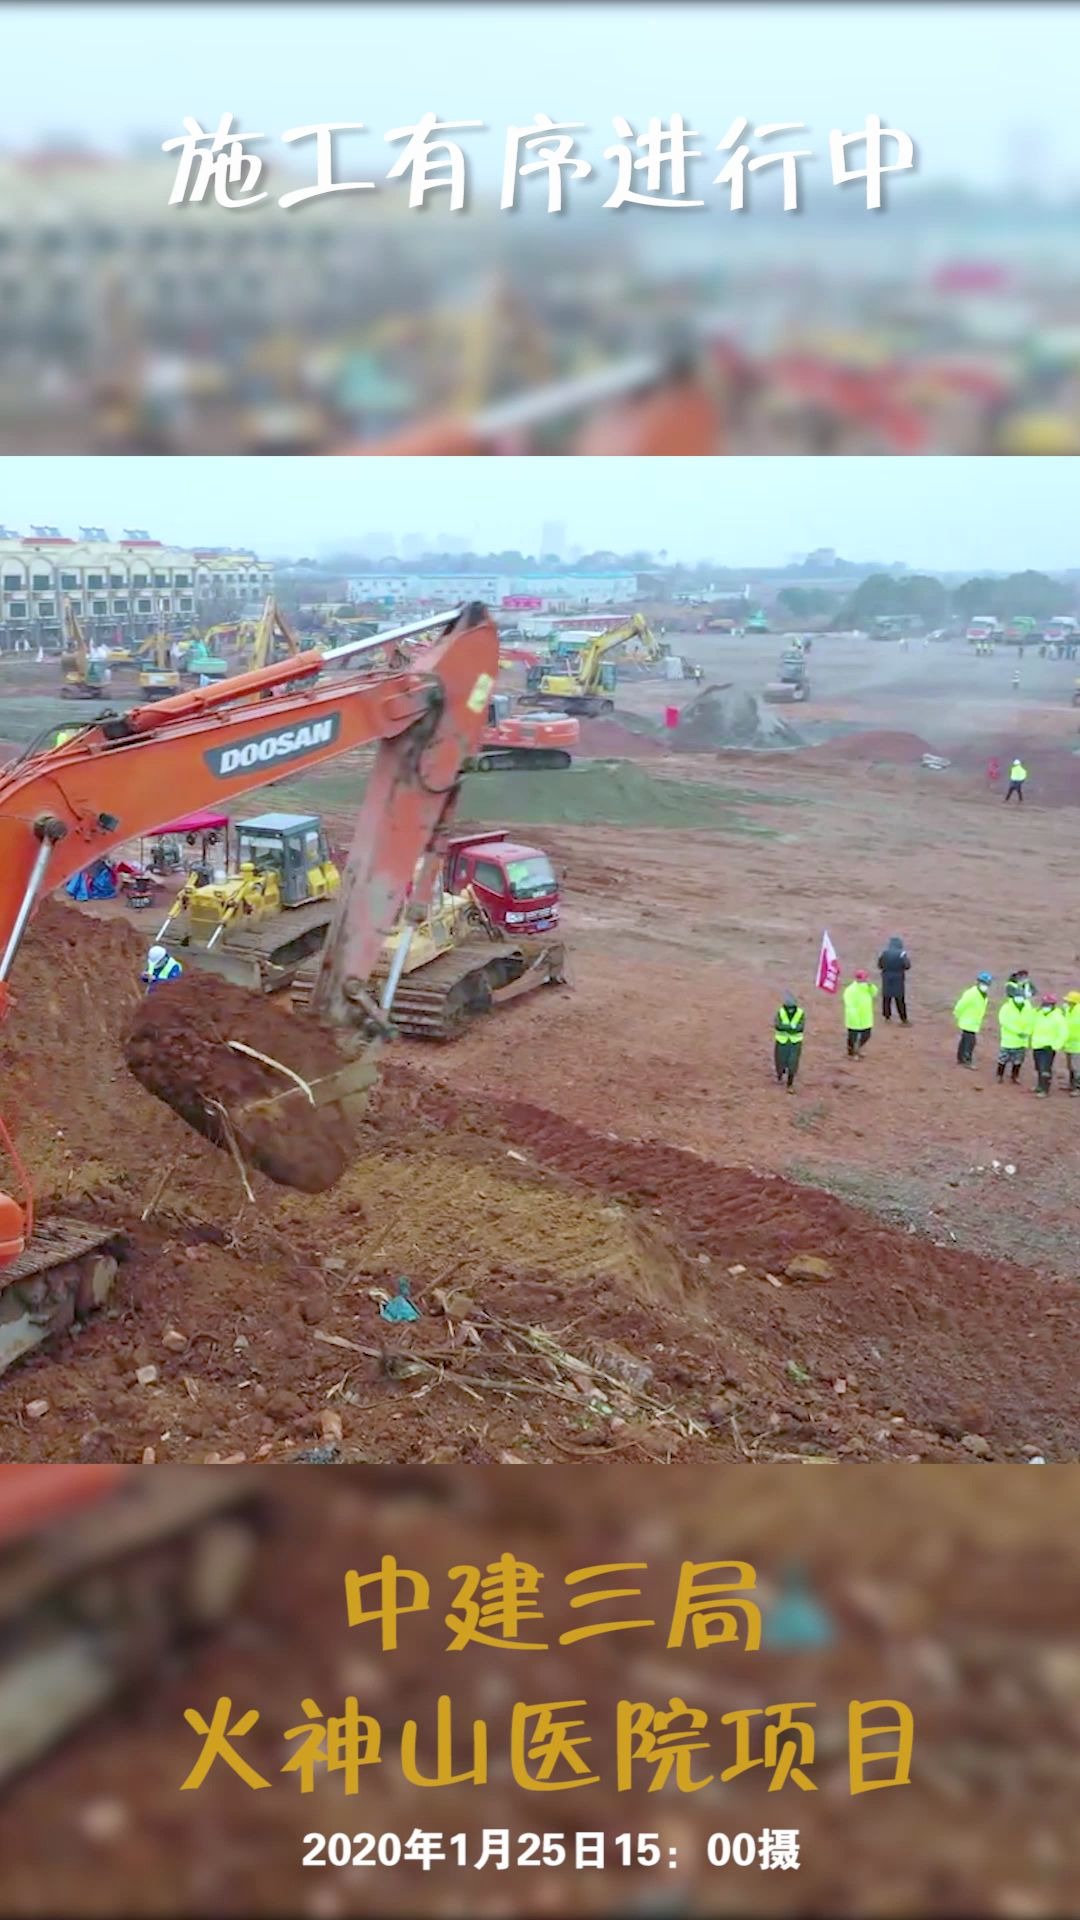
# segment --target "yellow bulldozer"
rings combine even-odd
[[[216,878],[204,873],[195,873],[178,895],[159,934],[158,941],[183,964],[216,972],[240,985],[267,992],[285,985],[304,959],[320,950],[340,887],[340,873],[331,856],[325,833],[318,816],[276,812],[250,818],[238,827],[237,872]]]

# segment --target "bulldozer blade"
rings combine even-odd
[[[565,984],[564,965],[565,949],[560,944],[545,949],[534,957],[531,963],[518,978],[492,990],[491,998],[494,1005],[499,1005],[535,990],[546,984]]]

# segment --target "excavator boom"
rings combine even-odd
[[[183,811],[225,801],[374,741],[378,745],[312,996],[312,1010],[324,1025],[356,1031],[371,1010],[365,988],[405,902],[417,867],[452,812],[463,766],[476,752],[497,670],[498,637],[484,609],[476,604],[458,614],[406,672],[322,674],[352,648],[302,654],[216,686],[192,690],[122,715],[99,715],[60,746],[23,756],[0,773],[0,1019],[9,1008],[8,979],[35,902],[100,856],[152,829],[160,820],[163,793]],[[248,1080],[275,1110],[248,1123],[247,1107],[219,1122],[207,1116],[225,1111],[213,1087],[201,1083],[189,1092],[156,1078],[152,999],[143,1005],[152,1026],[128,1060],[139,1079],[217,1144],[250,1148],[250,1162],[288,1185],[333,1180],[300,1168],[307,1108],[279,1106],[283,1071],[249,1069]],[[64,1223],[50,1222],[31,1246],[32,1207],[0,1194],[0,1267],[17,1274],[27,1296],[4,1343],[4,1295],[0,1292],[0,1366],[23,1349],[44,1320],[36,1288],[43,1261],[53,1275],[75,1263],[80,1269],[73,1282],[79,1310],[99,1303],[111,1279],[96,1250],[108,1236],[82,1233],[67,1248]],[[316,1095],[303,1074],[292,1078],[327,1128],[340,1119],[344,1157],[358,1099],[375,1078],[370,1059],[338,1073],[322,1068]],[[189,1013],[192,1071],[235,1064],[215,1039],[200,1051],[194,1043],[200,1010],[197,996]],[[65,1308],[67,1295],[56,1277],[57,1305]],[[302,1149],[291,1159],[288,1144],[294,1134]],[[419,624],[421,630],[444,624],[441,616]]]
[[[0,773],[0,981],[6,980],[14,954],[7,949],[40,891],[55,889],[98,857],[154,828],[160,822],[163,794],[183,812],[225,802],[288,775],[302,772],[360,746],[379,741],[381,758],[368,791],[381,797],[375,808],[366,800],[357,828],[372,853],[400,868],[402,896],[427,840],[396,858],[400,824],[410,845],[423,820],[439,815],[424,787],[455,782],[459,766],[477,745],[497,667],[497,634],[482,608],[464,615],[449,635],[418,657],[412,670],[381,676],[339,674],[322,682],[323,653],[309,652],[206,688],[193,689],[122,715],[97,716],[61,746],[11,762]],[[383,814],[386,796],[400,807],[412,781],[417,789],[404,815]]]

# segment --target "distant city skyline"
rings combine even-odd
[[[977,572],[1033,568],[1060,571],[1080,565],[1080,461],[1041,459],[747,457],[654,462],[620,458],[444,459],[393,461],[222,457],[204,458],[0,457],[0,524],[29,534],[32,525],[57,526],[72,536],[91,521],[117,538],[124,527],[147,527],[153,537],[185,547],[216,545],[254,549],[267,558],[319,557],[335,550],[362,554],[356,528],[399,542],[364,557],[402,556],[402,538],[435,539],[450,499],[460,514],[458,535],[477,553],[519,552],[540,559],[536,544],[556,514],[567,532],[566,556],[605,551],[729,567],[784,566],[789,555],[831,549],[850,561],[903,559],[913,569]]]

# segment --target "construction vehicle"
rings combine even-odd
[[[160,627],[149,643],[138,674],[138,684],[140,691],[147,700],[156,701],[167,697],[178,690],[181,684],[180,672],[172,663],[172,644],[167,634]]]
[[[608,654],[632,640],[639,641],[643,658],[656,660],[662,657],[665,650],[639,612],[620,625],[601,631],[576,636],[576,664],[567,666],[567,670],[542,673],[538,686],[517,697],[519,706],[535,709],[549,706],[564,713],[592,716],[613,711],[617,676],[615,663],[607,659]]]
[[[559,915],[558,879],[547,855],[496,830],[448,837],[429,905],[417,913],[410,942],[407,919],[385,942],[373,978],[378,989],[397,976],[392,1015],[395,1030],[404,1037],[443,1042],[457,1038],[471,1020],[491,1010],[492,1006],[549,984],[564,984],[564,945],[543,937],[557,930]],[[314,972],[310,965],[297,971],[292,994],[294,1007],[309,1006]],[[525,938],[535,943],[527,950],[516,944]]]
[[[578,743],[581,729],[577,719],[565,713],[530,712],[527,716],[513,714],[510,695],[497,693],[489,700],[486,724],[481,737],[480,750],[470,763],[470,770],[487,771],[567,769],[572,765],[572,750]]]
[[[219,882],[193,879],[181,890],[156,939],[184,965],[218,974],[253,991],[272,993],[292,985],[294,1004],[307,1005],[315,979],[315,965],[332,920],[342,880],[318,816],[275,813],[250,818],[238,827],[238,873]],[[424,980],[424,1009],[441,1008],[439,1038],[459,1029],[464,1014],[487,1009],[486,989],[516,981],[524,971],[515,941],[554,930],[558,922],[558,884],[548,857],[532,846],[508,842],[503,831],[456,837],[449,845],[430,910],[417,925],[408,956],[407,977],[454,950],[456,967]],[[398,927],[384,943],[373,974],[376,981],[385,980],[402,934]],[[561,977],[562,949],[533,955],[545,979]],[[394,1022],[399,1031],[417,1031],[405,1021],[416,993],[403,999],[403,985],[394,1001]],[[482,846],[478,867],[467,856]],[[493,952],[491,942],[502,942],[502,952]]]
[[[272,595],[267,596],[258,622],[245,624],[238,632],[238,640],[247,642],[249,649],[247,659],[248,670],[256,670],[272,663],[278,651],[278,642],[285,656],[297,657],[303,649],[289,618]]]
[[[1019,645],[1028,645],[1044,637],[1035,618],[1031,616],[1016,616],[1007,622],[1002,637],[1006,644]]]
[[[212,652],[207,637],[203,635],[185,648],[182,658],[182,669],[185,683],[198,685],[223,681],[232,672],[227,658]]]
[[[107,661],[91,656],[81,625],[67,596],[62,598],[63,649],[61,655],[62,684],[61,697],[67,699],[100,699],[108,683],[109,673]]]
[[[71,1731],[114,1699],[134,1694],[153,1680],[164,1660],[227,1620],[252,1577],[265,1518],[254,1472],[216,1474],[200,1468],[163,1475],[125,1466],[8,1466],[0,1470],[0,1789],[38,1762]]]
[[[1073,648],[1080,642],[1080,623],[1072,616],[1055,616],[1046,626],[1043,637],[1049,643]]]
[[[465,763],[477,753],[497,669],[498,635],[485,609],[477,603],[453,615],[433,614],[390,637],[437,633],[406,672],[377,675],[327,673],[345,655],[372,647],[368,639],[325,654],[314,650],[213,686],[188,690],[126,712],[97,714],[59,746],[27,750],[0,769],[0,1019],[15,1004],[8,982],[35,902],[101,857],[158,826],[165,793],[177,809],[223,806],[242,794],[375,741],[376,751],[310,995],[314,1020],[361,1053],[339,1070],[285,1089],[272,1061],[249,1067],[267,1091],[216,1121],[205,1099],[176,1105],[183,1118],[217,1146],[249,1147],[255,1163],[281,1184],[302,1187],[311,1176],[289,1154],[293,1138],[301,1153],[308,1112],[349,1136],[377,1073],[378,1049],[392,1029],[393,998],[417,927],[430,905]],[[0,1137],[21,1188],[21,1199],[0,1192],[0,1369],[102,1303],[113,1285],[120,1251],[113,1228],[61,1217],[35,1222],[31,1179],[1,1118]],[[531,971],[536,954],[520,941],[496,954],[491,930],[454,956],[458,975],[484,975],[489,1005],[510,996]],[[368,987],[404,909],[406,919],[378,1005]],[[261,1148],[254,1137],[270,1127],[280,1151]]]
[[[194,964],[258,991],[272,991],[287,984],[301,962],[322,948],[342,881],[318,816],[280,812],[251,817],[237,827],[237,873],[216,881],[194,875],[178,894],[156,940],[184,964]]]
[[[983,647],[994,642],[1001,634],[1001,626],[997,617],[977,616],[970,620],[966,630],[966,640],[978,647]]]
[[[770,704],[780,704],[807,701],[810,692],[805,651],[801,643],[797,642],[783,652],[780,660],[777,678],[764,689],[763,699]]]

